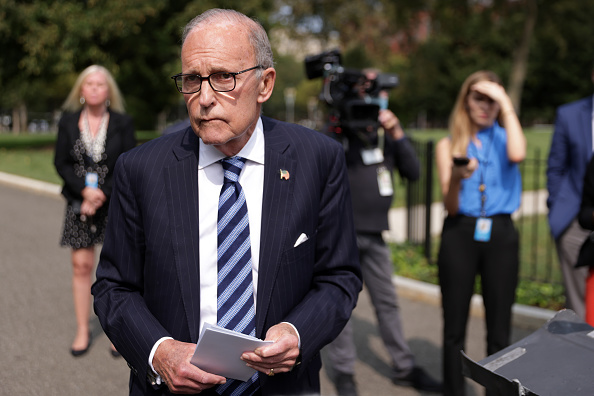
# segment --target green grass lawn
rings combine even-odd
[[[61,183],[53,167],[53,146],[56,138],[55,134],[0,134],[0,171],[24,176],[53,183]],[[546,159],[549,150],[552,128],[526,128],[525,133],[528,143],[528,156],[526,161],[522,164],[524,177],[523,179],[524,191],[546,187],[545,173],[546,169]],[[424,142],[430,140],[436,141],[447,134],[447,130],[414,130],[407,132],[413,139]],[[141,142],[157,137],[158,133],[154,131],[136,131],[137,139]],[[403,187],[402,182],[397,181],[396,205],[401,206],[404,201],[403,194],[397,194]],[[435,202],[441,199],[435,176]],[[436,170],[433,175],[437,175]]]
[[[0,171],[48,182],[56,184],[61,184],[62,182],[55,169],[53,162],[54,152],[53,148],[39,148],[35,149],[25,148],[8,148],[0,147]]]
[[[546,188],[546,163],[549,150],[552,131],[552,126],[547,127],[541,127],[527,128],[524,130],[527,141],[527,157],[520,165],[520,169],[522,176],[523,191],[537,190]],[[438,140],[448,135],[448,131],[441,129],[435,129],[433,130],[417,130],[407,131],[408,135],[415,141],[420,143],[420,151],[425,150],[425,144],[430,141],[437,143]],[[406,186],[405,182],[397,176],[395,178],[395,194],[393,207],[403,207],[406,203],[406,198],[405,194]],[[435,161],[433,161],[432,198],[434,202],[440,202],[442,198]],[[425,153],[420,153],[421,167],[426,166],[426,160],[423,158]],[[417,183],[424,183],[423,178]]]
[[[545,126],[541,127],[533,127],[524,129],[527,142],[527,153],[526,160],[520,165],[523,177],[522,179],[524,191],[542,189],[546,188],[546,162],[550,148],[552,133],[552,126]],[[448,135],[448,130],[416,130],[407,132],[412,139],[422,142],[433,140],[436,144],[439,139]],[[437,177],[435,177],[434,191],[439,192],[439,186],[437,181]],[[438,193],[435,200],[440,200],[441,198]],[[435,168],[433,174],[437,176],[437,172]]]
[[[54,146],[56,138],[56,134],[0,134],[0,172],[10,173],[39,180],[61,185],[62,181],[58,175],[53,164],[54,150]],[[149,131],[137,131],[136,136],[139,142],[143,142],[154,138],[158,136],[157,132]]]
[[[516,222],[521,236],[521,268],[520,272],[521,282],[518,292],[518,303],[549,308],[556,310],[563,306],[564,299],[557,257],[551,244],[546,216],[542,215],[529,218],[524,218]],[[53,166],[55,135],[0,134],[0,171],[57,184],[62,183]],[[552,128],[527,128],[525,132],[528,143],[528,158],[522,165],[524,190],[546,188],[546,159],[549,150]],[[392,246],[395,268],[395,272],[399,275],[437,284],[437,267],[424,258],[421,247],[406,243]],[[432,130],[422,131],[416,130],[408,133],[412,138],[421,141],[436,140],[448,134],[446,130]],[[395,205],[404,205],[405,184],[397,179]],[[141,131],[136,134],[140,143],[159,136],[156,132],[145,132]],[[437,182],[436,172],[434,172],[434,191],[435,201],[441,200]],[[436,237],[432,244],[435,250],[432,256],[435,258],[440,239]],[[540,154],[540,160],[535,160],[536,154]]]
[[[39,180],[60,184],[61,180],[55,171],[53,164],[53,146],[56,138],[55,134],[23,134],[18,135],[8,134],[0,134],[0,171],[19,175]],[[549,151],[552,132],[552,126],[524,128],[528,149],[527,159],[520,165],[524,191],[542,189],[546,188],[546,161]],[[432,140],[436,142],[441,138],[448,135],[448,131],[443,129],[433,129],[429,130],[407,130],[408,135],[416,141],[425,142]],[[406,184],[396,176],[395,181],[395,197],[393,207],[400,207],[405,205],[405,198]],[[436,169],[434,165],[433,172],[433,201],[438,202],[442,200]],[[144,142],[160,135],[155,131],[137,131],[136,135],[139,142]]]
[[[546,157],[549,151],[553,129],[553,125],[549,126],[544,126],[524,128],[524,133],[526,137],[528,150],[532,152],[538,150]],[[407,133],[411,138],[421,141],[427,141],[432,140],[436,142],[443,137],[447,136],[449,132],[444,129],[429,129],[425,130],[408,130]]]

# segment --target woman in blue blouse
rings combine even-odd
[[[470,301],[474,291],[476,275],[480,275],[487,330],[487,355],[493,354],[509,345],[511,324],[511,308],[514,301],[518,275],[518,234],[510,216],[520,205],[521,181],[518,165],[525,157],[526,141],[514,108],[497,75],[488,71],[478,71],[469,76],[462,85],[450,118],[450,136],[439,141],[436,148],[437,168],[447,216],[444,223],[438,261],[443,313],[443,361],[444,395],[465,395],[460,352],[464,348]]]

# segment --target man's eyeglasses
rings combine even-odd
[[[228,92],[234,90],[236,86],[236,76],[243,73],[260,68],[264,68],[261,64],[238,72],[218,72],[210,74],[209,76],[203,77],[197,74],[178,74],[171,77],[175,82],[178,91],[183,94],[190,94],[198,92],[201,90],[202,82],[207,79],[212,89],[217,92]]]

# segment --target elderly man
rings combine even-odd
[[[252,395],[319,394],[320,349],[338,335],[353,312],[361,284],[344,156],[341,146],[315,131],[260,116],[262,105],[270,98],[276,78],[270,45],[263,27],[239,12],[215,9],[198,16],[186,26],[182,40],[182,73],[173,77],[187,104],[191,128],[153,140],[122,156],[118,162],[105,242],[93,290],[96,312],[106,333],[131,367],[130,395],[160,395],[178,393]],[[241,358],[255,373],[246,383],[204,371],[190,363],[203,324],[214,324],[273,342],[269,345],[242,353]]]

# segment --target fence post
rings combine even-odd
[[[433,153],[434,149],[434,143],[432,140],[427,142],[425,157],[426,176],[425,183],[425,237],[424,246],[425,256],[430,264],[432,262],[431,257],[431,210],[433,198],[433,165],[434,157]]]
[[[412,235],[413,237],[413,221],[411,213],[412,213],[413,201],[414,197],[413,190],[413,182],[407,180],[406,185],[406,205],[407,227],[406,238],[407,242],[411,242],[413,240]]]

